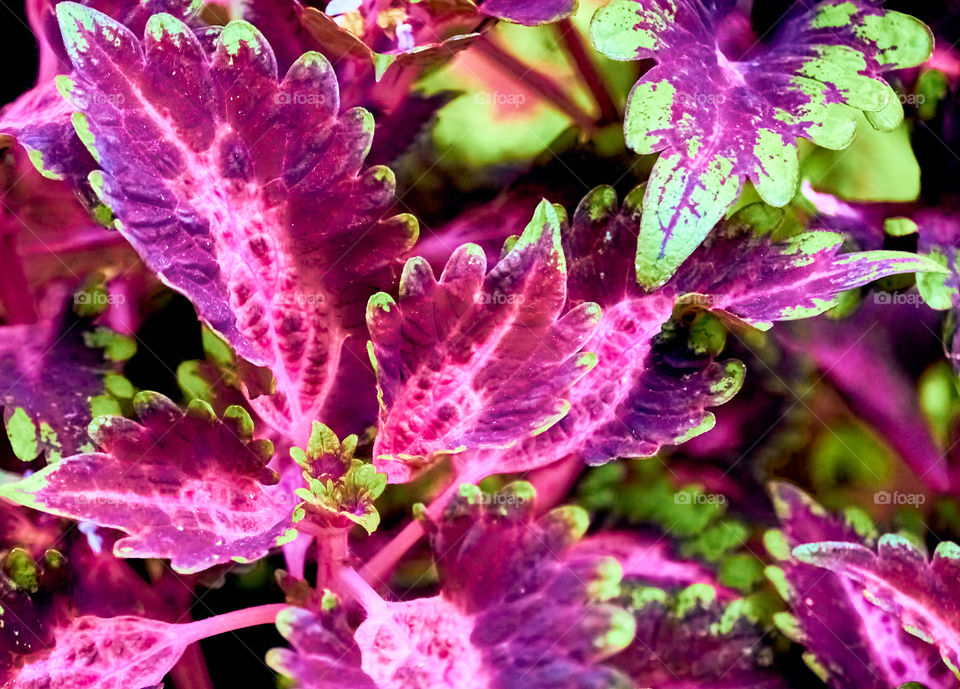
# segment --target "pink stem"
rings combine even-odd
[[[606,82],[597,69],[588,52],[578,31],[569,19],[565,19],[555,25],[555,29],[565,49],[577,68],[582,80],[593,96],[600,110],[600,118],[603,123],[620,121],[620,114]]]
[[[537,499],[536,508],[538,514],[545,513],[566,499],[569,492],[582,472],[584,465],[583,461],[577,455],[570,455],[556,462],[527,473],[526,478],[536,490]]]
[[[370,585],[364,577],[353,568],[343,568],[339,573],[339,581],[344,590],[363,607],[369,616],[383,610],[385,606],[385,602]]]
[[[367,582],[374,585],[384,584],[392,571],[401,558],[415,545],[424,534],[423,522],[419,520],[412,520],[369,560],[361,567],[359,575]],[[460,484],[464,481],[458,475],[444,490],[440,495],[431,502],[426,511],[429,518],[436,518],[449,500],[459,489]]]
[[[476,39],[473,45],[484,57],[495,65],[512,79],[533,90],[558,110],[566,115],[587,132],[595,132],[596,126],[593,117],[576,104],[556,82],[545,74],[531,67],[506,51],[485,35]]]
[[[277,614],[287,607],[285,603],[263,605],[230,612],[190,623],[182,626],[182,632],[187,640],[191,643],[213,636],[234,631],[248,627],[264,624],[274,624]]]

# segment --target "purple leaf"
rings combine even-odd
[[[925,258],[906,253],[870,252],[839,255],[841,236],[830,233],[806,233],[783,242],[775,242],[769,234],[779,215],[760,205],[748,207],[719,227],[682,266],[671,282],[649,294],[634,284],[629,247],[640,230],[642,187],[630,193],[620,208],[613,188],[598,187],[581,202],[562,240],[569,268],[568,306],[597,301],[605,309],[601,323],[585,347],[598,355],[598,366],[569,390],[570,412],[545,433],[525,441],[520,447],[479,457],[465,456],[463,463],[483,464],[480,474],[525,470],[555,461],[572,453],[593,464],[619,457],[652,456],[662,445],[682,442],[713,427],[714,417],[707,409],[728,401],[738,390],[745,372],[739,361],[716,362],[716,353],[678,325],[664,329],[678,303],[707,308],[763,328],[776,321],[817,315],[833,305],[836,293],[887,275],[918,270],[943,270]]]
[[[639,580],[662,587],[673,587],[698,583],[715,583],[715,575],[711,570],[696,562],[677,558],[671,551],[671,545],[661,537],[649,537],[630,532],[607,531],[593,535],[574,545],[570,550],[570,557],[614,557],[620,562],[625,578]]]
[[[480,4],[480,11],[484,14],[528,26],[533,26],[556,22],[569,17],[576,8],[576,0],[483,0]]]
[[[118,228],[161,279],[190,298],[204,322],[223,335],[240,356],[259,366],[269,367],[276,379],[276,393],[251,401],[260,417],[298,443],[307,440],[313,419],[321,415],[338,369],[344,340],[359,320],[360,299],[385,279],[384,271],[416,240],[417,226],[411,215],[380,220],[394,192],[393,174],[384,167],[361,170],[374,127],[369,113],[358,108],[340,114],[337,82],[330,64],[316,52],[303,55],[279,82],[273,51],[256,29],[243,21],[230,22],[216,38],[210,56],[187,25],[164,13],[149,18],[142,46],[128,29],[102,14],[68,1],[58,5],[58,15],[77,80],[61,79],[61,88],[80,109],[79,128],[104,168],[92,181],[118,219]]]
[[[953,542],[940,542],[931,561],[917,546],[902,536],[887,534],[879,539],[876,552],[858,543],[828,540],[800,545],[793,549],[794,556],[805,563],[826,568],[850,581],[868,601],[893,616],[906,631],[918,638],[937,647],[945,664],[960,678],[960,601],[956,585],[960,577],[960,548]]]
[[[34,165],[43,175],[52,179],[68,179],[75,185],[85,183],[87,174],[97,166],[75,131],[70,117],[75,108],[59,95],[54,82],[55,75],[68,73],[70,69],[63,43],[56,29],[55,9],[60,0],[43,1],[30,19],[41,54],[41,67],[36,86],[0,111],[0,135],[12,137],[27,150]],[[167,12],[186,20],[194,14],[196,7],[188,0],[147,0],[143,3],[132,0],[86,0],[81,4],[106,13],[136,32],[142,32],[148,17],[157,12]]]
[[[271,649],[266,656],[266,663],[276,671],[294,680],[296,686],[302,689],[341,689],[345,686],[357,689],[378,689],[378,685],[362,669],[362,652],[347,626],[345,611],[333,603],[337,598],[327,593],[325,610],[316,613],[303,608],[289,607],[279,613],[276,622],[278,630],[292,645],[292,649],[282,648]]]
[[[781,614],[775,618],[783,630],[807,649],[806,661],[833,689],[885,689],[910,681],[918,681],[931,688],[951,689],[955,684],[946,668],[938,661],[935,649],[903,631],[895,617],[863,600],[863,587],[855,582],[805,563],[807,557],[790,557],[791,550],[812,548],[804,544],[825,541],[860,550],[864,539],[851,523],[830,515],[800,490],[787,483],[774,483],[771,488],[782,531],[768,534],[767,542],[772,554],[781,559],[779,566],[769,568],[770,576],[790,604],[792,615]]]
[[[195,640],[181,633],[182,627],[154,620],[131,616],[104,618],[85,616],[74,620],[71,625],[56,631],[56,645],[48,656],[24,666],[8,686],[13,689],[127,689],[158,684],[177,662],[188,644]]]
[[[725,312],[761,329],[767,329],[776,321],[796,320],[818,315],[835,305],[837,296],[842,292],[890,275],[915,272],[944,275],[946,269],[923,256],[904,252],[882,251],[839,253],[844,240],[841,234],[822,231],[809,231],[775,243],[769,234],[780,217],[760,205],[749,207],[713,232],[667,286],[674,289],[681,299],[698,302],[698,295],[705,295],[705,305],[714,310]]]
[[[706,584],[694,584],[675,592],[624,579],[624,596],[631,601],[637,632],[633,643],[612,659],[612,663],[631,677],[638,686],[662,689],[784,689],[789,685],[771,668],[771,650],[759,623],[759,610],[750,599],[738,599],[728,602],[720,602],[713,587]]]
[[[387,603],[375,597],[351,644],[330,614],[291,610],[278,616],[279,628],[297,650],[270,652],[271,665],[289,675],[304,689],[331,689],[341,677],[349,677],[351,686],[396,689],[404,685],[440,689],[466,687],[605,689],[625,689],[631,684],[604,662],[625,647],[633,636],[633,619],[609,600],[619,593],[620,568],[612,558],[596,557],[566,558],[566,549],[581,537],[587,525],[587,514],[578,508],[559,508],[536,519],[532,486],[519,482],[486,497],[474,486],[462,484],[460,495],[451,502],[442,521],[429,526],[442,587],[439,596]]]
[[[595,329],[601,314],[596,304],[584,303],[559,318],[566,298],[566,266],[560,243],[560,221],[554,208],[544,200],[517,243],[487,275],[485,253],[477,245],[464,245],[452,255],[438,283],[425,259],[408,260],[401,279],[399,304],[383,292],[373,296],[368,306],[368,322],[377,369],[381,409],[374,455],[378,468],[387,472],[393,482],[409,481],[415,469],[428,465],[437,454],[506,446],[546,430],[569,410],[564,393],[596,363],[595,356],[580,351]]]
[[[100,414],[112,407],[119,411],[118,401],[109,394],[108,385],[117,391],[130,386],[129,382],[113,372],[100,350],[87,346],[84,338],[92,334],[84,332],[85,324],[61,315],[38,323],[0,326],[0,401],[4,408],[4,420],[13,451],[22,461],[32,461],[43,451],[49,462],[91,448],[87,431],[95,406]]]
[[[293,498],[281,488],[270,488],[277,480],[276,474],[264,465],[274,454],[270,441],[252,439],[253,427],[249,416],[241,407],[230,407],[220,421],[207,404],[195,400],[185,414],[168,399],[156,393],[139,393],[133,403],[141,423],[114,416],[99,417],[91,426],[91,436],[101,451],[67,457],[16,483],[0,486],[0,496],[35,509],[122,530],[130,535],[114,544],[117,557],[171,558],[174,570],[190,573],[232,560],[244,562],[256,560],[296,536],[292,526]]]
[[[637,247],[637,279],[648,289],[664,284],[738,198],[744,179],[749,178],[767,203],[782,207],[794,197],[799,181],[796,139],[803,136],[826,148],[843,149],[852,141],[856,110],[864,110],[876,128],[890,130],[902,122],[903,110],[895,91],[879,77],[883,72],[922,64],[932,53],[933,36],[924,24],[900,13],[883,11],[873,0],[842,2],[827,0],[790,12],[771,41],[750,55],[724,55],[717,46],[718,26],[734,3],[691,0],[615,0],[595,14],[590,32],[597,49],[616,60],[655,59],[659,64],[640,79],[630,94],[624,125],[627,145],[640,154],[663,152],[651,173]]]

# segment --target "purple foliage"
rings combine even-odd
[[[772,5],[731,0],[25,0],[40,59],[35,84],[0,110],[0,689],[212,689],[213,686],[297,686],[306,689],[960,688],[960,201],[864,205],[818,191],[809,149],[846,149],[861,119],[881,132],[931,130],[951,120],[960,64],[921,21],[874,0],[818,0],[789,10],[765,26]],[[258,625],[275,625],[285,647],[255,649],[257,667],[196,642]],[[960,38],[942,19],[933,24],[946,46]]]

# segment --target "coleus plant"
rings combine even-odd
[[[196,642],[256,625],[274,624],[289,646],[268,651],[266,664],[300,687],[571,687],[786,687],[804,659],[806,685],[958,687],[957,547],[945,540],[928,559],[915,535],[874,536],[860,512],[833,518],[796,486],[774,482],[771,500],[742,489],[728,507],[729,467],[670,468],[672,449],[711,430],[748,373],[726,344],[776,377],[777,358],[749,348],[755,342],[791,361],[804,347],[801,337],[764,338],[776,322],[841,316],[854,294],[914,278],[937,308],[953,307],[955,225],[898,209],[897,229],[920,225],[920,245],[876,241],[877,206],[839,214],[792,201],[801,185],[797,138],[832,149],[851,143],[858,110],[880,131],[898,128],[906,115],[887,71],[901,83],[933,53],[932,34],[921,21],[866,0],[826,0],[786,13],[769,40],[751,27],[750,2],[615,0],[598,8],[562,0],[421,2],[252,0],[236,7],[216,3],[29,0],[26,12],[41,53],[36,86],[0,112],[4,140],[0,355],[0,398],[8,443],[0,453],[0,686],[11,689],[174,686],[207,689],[224,669],[206,661]],[[449,97],[418,92],[430,75],[473,52],[566,116],[579,131],[565,145],[595,185],[542,184],[548,165],[501,171],[506,195],[464,193],[453,214],[403,200],[444,161],[422,136]],[[273,568],[284,598],[192,619],[195,590]],[[589,466],[643,459],[667,468],[636,505],[595,493],[617,489]],[[508,42],[520,31],[558,46],[577,70],[576,88],[529,68]],[[919,482],[949,499],[956,469],[904,441],[894,445]],[[156,326],[181,304],[190,348],[172,357]],[[850,378],[824,374],[877,427],[886,418]],[[656,60],[628,94],[616,91],[616,69],[615,61]],[[646,175],[608,169],[627,151],[661,154]],[[488,103],[523,105],[517,93],[482,94]],[[922,437],[923,409],[909,414],[911,437]],[[896,401],[909,400],[912,381],[899,373]],[[774,429],[749,428],[754,446]],[[857,318],[842,333],[860,343]]]

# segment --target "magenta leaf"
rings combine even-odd
[[[715,589],[708,584],[698,583],[675,591],[624,579],[624,596],[630,600],[637,630],[634,642],[611,660],[612,664],[632,678],[637,686],[667,689],[784,689],[789,685],[770,666],[771,646],[764,638],[760,622],[762,610],[751,598],[719,601]]]
[[[911,541],[899,535],[887,534],[880,538],[875,551],[858,543],[830,540],[800,545],[794,548],[793,555],[803,562],[828,569],[851,582],[868,601],[894,617],[907,632],[937,648],[945,664],[960,678],[960,602],[956,585],[960,577],[960,548],[956,543],[945,541],[939,543],[931,560]]]
[[[92,450],[87,431],[94,414],[119,413],[120,407],[114,394],[128,398],[134,393],[129,381],[113,371],[112,363],[105,361],[104,352],[87,344],[98,338],[95,332],[86,331],[90,324],[62,315],[34,324],[0,326],[0,402],[3,406],[4,422],[13,452],[23,461],[32,461],[43,452],[49,462],[82,451]],[[101,330],[101,337],[120,337]]]
[[[902,630],[895,616],[865,600],[861,583],[806,563],[813,561],[803,553],[817,551],[816,542],[828,541],[840,548],[867,551],[862,544],[868,539],[851,522],[830,515],[799,489],[787,483],[774,483],[771,488],[782,530],[767,534],[768,550],[780,560],[777,567],[768,568],[769,575],[791,606],[791,614],[781,613],[774,618],[777,624],[793,639],[806,647],[806,661],[834,689],[883,689],[916,680],[929,688],[947,689],[956,684],[946,667],[939,662],[934,648]]]
[[[937,441],[921,408],[916,405],[917,391],[906,362],[897,357],[893,343],[899,331],[912,339],[913,335],[908,333],[916,307],[908,304],[897,308],[879,300],[885,296],[878,292],[873,300],[866,300],[856,314],[841,323],[823,321],[812,323],[802,332],[797,328],[778,333],[780,341],[789,352],[809,358],[860,419],[880,433],[916,475],[934,491],[948,491],[952,483],[947,448]],[[885,391],[883,395],[876,395],[877,388]]]
[[[576,0],[483,0],[479,5],[480,11],[484,14],[529,26],[552,23],[568,17],[573,13],[577,5]]]
[[[60,96],[54,82],[54,75],[68,73],[70,69],[65,49],[56,28],[55,9],[59,1],[54,0],[42,2],[31,22],[41,52],[41,67],[36,86],[0,111],[0,135],[12,137],[29,152],[30,160],[44,176],[54,179],[69,179],[73,184],[84,183],[87,174],[97,166],[75,131],[71,119],[74,107]],[[86,0],[81,4],[106,13],[135,32],[142,32],[147,18],[155,12],[167,12],[185,20],[195,13],[196,7],[188,0],[147,0],[140,2],[129,0]]]
[[[618,689],[632,686],[624,676],[607,665],[608,659],[624,648],[633,637],[633,618],[610,600],[619,594],[620,566],[610,557],[566,557],[568,548],[581,537],[587,525],[587,514],[578,508],[558,508],[536,519],[532,486],[518,482],[488,496],[465,483],[439,523],[430,523],[431,541],[441,579],[441,595],[399,602],[374,601],[355,634],[355,645],[338,632],[329,615],[292,610],[277,617],[281,631],[294,645],[296,651],[272,651],[270,664],[293,677],[304,689],[327,689],[340,676],[351,677],[357,686],[393,689],[409,686],[444,688],[464,687]]]
[[[883,72],[918,65],[930,56],[934,42],[930,30],[920,22],[899,12],[885,11],[873,0],[825,0],[789,13],[770,42],[748,55],[725,55],[718,45],[719,25],[734,3],[699,0],[616,0],[596,13],[590,30],[596,47],[614,60],[655,59],[659,64],[638,80],[631,93],[623,126],[628,146],[640,154],[662,152],[651,174],[637,246],[637,278],[647,289],[664,284],[738,198],[744,180],[749,177],[766,203],[782,207],[795,196],[799,179],[796,139],[801,136],[830,149],[843,149],[853,140],[856,110],[865,111],[874,126],[888,131],[901,123],[904,112],[896,93],[880,76]]]
[[[171,558],[174,570],[190,573],[232,560],[244,562],[258,559],[297,535],[292,527],[293,497],[275,485],[278,476],[264,465],[274,456],[271,442],[253,439],[253,425],[248,414],[240,407],[229,407],[221,422],[206,403],[194,401],[185,413],[158,393],[139,393],[133,403],[141,423],[117,416],[98,417],[91,426],[91,436],[101,451],[67,457],[16,483],[0,486],[0,496],[39,510],[125,531],[129,536],[115,543],[114,552],[118,557]]]
[[[670,282],[649,294],[634,283],[629,247],[640,230],[642,187],[631,192],[620,207],[613,188],[598,187],[581,202],[562,240],[569,268],[568,307],[596,301],[604,308],[603,320],[585,347],[598,355],[598,366],[569,390],[570,412],[553,427],[513,449],[477,458],[465,457],[464,462],[484,463],[482,474],[525,470],[574,454],[593,464],[616,458],[651,456],[663,445],[680,443],[713,427],[714,415],[707,408],[727,402],[738,390],[745,372],[740,361],[718,362],[713,346],[698,335],[699,323],[670,322],[676,305],[705,308],[763,328],[774,322],[817,315],[835,303],[836,294],[886,275],[919,270],[943,270],[925,258],[900,252],[868,252],[839,255],[841,236],[830,233],[805,233],[784,242],[773,241],[769,231],[779,216],[762,205],[749,206],[717,229],[682,266]]]
[[[251,401],[260,417],[297,442],[306,441],[313,419],[321,415],[339,366],[343,342],[359,320],[360,301],[385,279],[384,270],[415,241],[418,226],[410,215],[380,220],[395,188],[392,173],[382,166],[361,170],[374,128],[368,112],[356,108],[340,114],[337,82],[330,64],[316,52],[303,55],[279,82],[273,51],[256,29],[243,21],[230,22],[217,36],[209,54],[189,27],[168,14],[150,17],[142,44],[123,26],[103,14],[67,1],[56,10],[77,79],[60,78],[61,91],[79,108],[78,130],[94,152],[103,171],[91,179],[117,217],[119,230],[165,282],[190,298],[202,319],[223,336],[242,358],[273,371],[277,392]]]
[[[487,275],[484,251],[474,244],[463,245],[451,257],[438,282],[426,260],[415,258],[407,262],[401,279],[399,304],[383,292],[371,297],[367,317],[377,371],[381,407],[374,456],[378,468],[387,472],[393,482],[409,480],[416,469],[428,465],[438,453],[455,453],[470,449],[505,447],[546,430],[566,413],[570,405],[564,398],[566,391],[596,363],[596,356],[580,351],[595,329],[602,313],[595,303],[583,303],[560,317],[566,298],[566,265],[560,242],[560,221],[554,208],[544,200],[517,243]]]
[[[834,232],[810,231],[776,242],[769,236],[779,219],[779,215],[760,205],[748,207],[717,228],[665,288],[677,291],[681,300],[700,302],[712,310],[725,312],[760,329],[767,329],[776,321],[788,321],[816,316],[836,305],[840,293],[889,275],[914,272],[935,275],[945,274],[946,270],[924,256],[898,251],[877,251],[840,253],[844,236]]]
[[[322,612],[316,613],[300,607],[289,607],[278,613],[276,622],[278,630],[291,643],[292,648],[276,648],[269,651],[266,657],[267,664],[276,671],[294,680],[296,686],[302,689],[340,689],[346,686],[358,689],[378,689],[378,685],[362,669],[362,652],[353,637],[351,629],[347,626],[345,613],[335,596],[326,591]]]
[[[55,647],[48,655],[24,666],[8,686],[12,689],[127,689],[156,685],[177,662],[188,644],[195,640],[181,633],[181,627],[163,622],[132,616],[105,618],[86,616],[75,619],[68,627],[57,630]]]

